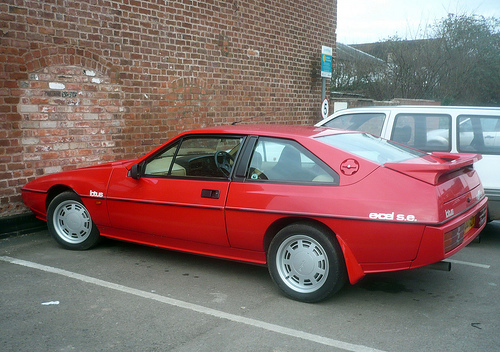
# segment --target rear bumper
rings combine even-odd
[[[414,268],[423,266],[438,262],[453,255],[466,246],[476,238],[486,225],[487,197],[466,212],[446,223],[440,226],[427,226],[424,232],[416,259],[412,262],[410,267]],[[460,228],[463,232],[456,239],[455,245],[446,252],[445,238],[445,234],[455,231]],[[474,225],[466,233],[464,230],[469,222],[474,217]]]

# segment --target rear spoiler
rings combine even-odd
[[[405,162],[395,163],[385,163],[384,166],[388,168],[405,174],[430,184],[435,185],[437,184],[440,177],[444,175],[472,165],[483,157],[479,154],[453,153],[435,152],[423,158],[428,162],[422,162],[420,158],[412,159]]]

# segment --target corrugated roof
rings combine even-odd
[[[341,43],[337,43],[337,49],[336,54],[337,60],[344,61],[352,61],[352,60],[365,62],[369,62],[375,64],[385,65],[386,64],[383,60],[352,47]]]

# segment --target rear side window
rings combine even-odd
[[[457,118],[457,143],[459,152],[472,152],[484,154],[500,154],[500,116],[488,116],[462,115]]]
[[[380,136],[382,131],[383,126],[385,119],[385,114],[381,113],[358,113],[354,114],[349,114],[341,115],[329,121],[323,125],[327,127],[334,128],[365,132]]]
[[[246,178],[255,181],[273,181],[279,183],[301,183],[338,185],[339,181],[338,174],[306,149],[296,142],[289,140],[274,138],[261,137],[254,148]]]
[[[436,151],[447,152],[451,150],[451,116],[440,114],[398,114],[395,118],[390,140],[421,150],[429,152]]]

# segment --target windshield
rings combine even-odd
[[[420,157],[426,155],[425,153],[414,150],[398,144],[369,134],[361,133],[345,133],[319,137],[317,139],[327,144],[382,165],[387,162],[400,162],[414,158]]]

